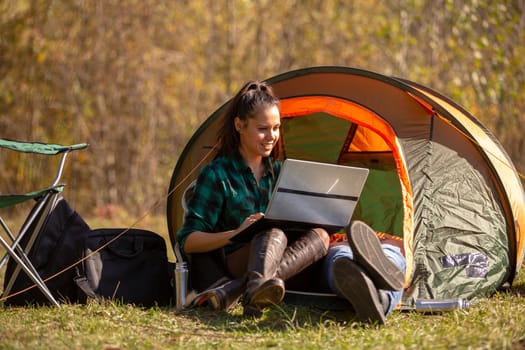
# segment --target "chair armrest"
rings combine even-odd
[[[24,194],[0,194],[0,208],[4,208],[16,205],[31,199],[35,199],[40,197],[51,191],[56,192],[60,192],[64,189],[64,185],[54,185],[52,187]]]
[[[9,149],[20,152],[31,153],[43,154],[50,155],[54,155],[65,152],[87,148],[90,144],[85,143],[70,145],[49,144],[45,143],[37,142],[30,142],[11,140],[3,138],[0,138],[0,147]]]

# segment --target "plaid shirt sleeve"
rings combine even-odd
[[[215,208],[221,208],[224,200],[223,191],[217,188],[219,181],[216,171],[211,166],[204,166],[201,170],[197,180],[196,187],[197,189],[188,204],[188,210],[185,216],[183,227],[177,232],[177,237],[182,249],[187,238],[191,233],[195,231],[212,232],[216,226],[220,211]],[[216,210],[209,210],[213,208]]]
[[[198,176],[193,197],[189,202],[183,225],[177,234],[177,239],[182,249],[188,236],[194,231],[209,232],[219,232],[237,228],[248,215],[265,211],[277,176],[280,169],[280,163],[273,164],[268,159],[269,170],[265,174],[258,185],[251,171],[239,155],[229,158],[220,158],[208,164],[202,168]],[[236,244],[232,244],[227,249],[235,249]]]

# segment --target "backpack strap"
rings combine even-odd
[[[82,291],[87,297],[95,299],[100,301],[102,298],[95,293],[95,292],[90,285],[87,276],[81,274],[78,268],[79,267],[76,268],[77,276],[73,279],[76,284]]]

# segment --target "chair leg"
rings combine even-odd
[[[30,261],[26,253],[20,244],[23,237],[27,234],[31,224],[37,220],[34,232],[39,233],[44,224],[45,220],[51,209],[55,206],[58,200],[58,196],[54,194],[48,193],[37,205],[36,210],[33,211],[22,227],[19,234],[16,239],[3,220],[1,222],[2,226],[13,241],[11,245],[0,235],[0,242],[7,251],[6,255],[12,258],[17,264],[11,278],[8,282],[4,291],[4,295],[9,295],[21,268],[25,272],[49,301],[58,308],[60,305],[49,290],[39,274]],[[37,236],[35,233],[27,243],[26,250],[30,250]]]
[[[16,262],[24,271],[40,290],[48,299],[52,303],[56,306],[60,308],[60,304],[56,300],[47,287],[44,282],[39,275],[34,269],[31,264],[26,265],[26,264],[11,247],[5,240],[4,238],[0,236],[0,242],[8,252],[10,257],[14,259]],[[22,255],[28,260],[24,252]],[[8,294],[11,288],[7,288],[7,292]]]
[[[7,234],[12,241],[11,246],[14,250],[16,248],[22,239],[27,233],[32,223],[40,216],[36,227],[36,231],[40,230],[45,220],[44,220],[53,205],[54,206],[56,203],[56,199],[57,197],[50,193],[47,193],[42,200],[38,201],[34,209],[24,223],[20,229],[19,233],[16,238],[0,216],[0,223]],[[7,260],[9,254],[5,253],[0,262],[0,270]],[[32,241],[30,244],[32,245]]]
[[[0,224],[9,237],[9,238],[13,243],[15,241],[15,237],[14,236],[6,224],[4,220],[0,217]],[[0,261],[0,270],[1,270],[7,261],[7,259],[9,256],[9,254],[5,253]]]

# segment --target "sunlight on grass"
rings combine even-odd
[[[475,305],[469,310],[460,310],[439,315],[395,312],[384,327],[369,326],[353,322],[350,315],[337,315],[326,311],[283,304],[267,311],[261,320],[243,318],[240,306],[229,313],[218,313],[205,309],[194,309],[177,312],[169,308],[155,308],[147,309],[107,302],[102,304],[92,303],[85,305],[65,305],[59,309],[50,307],[30,308],[6,308],[0,312],[0,321],[4,326],[1,331],[0,348],[24,348],[33,347],[58,349],[63,348],[170,348],[182,346],[187,349],[207,349],[226,348],[230,349],[263,348],[295,349],[299,348],[324,349],[357,348],[419,349],[480,348],[509,348],[523,340],[525,304],[520,297],[510,294],[498,296]]]
[[[387,324],[382,327],[354,322],[351,312],[331,311],[282,303],[268,310],[261,319],[243,318],[242,307],[238,306],[229,313],[211,311],[205,308],[187,309],[177,312],[170,308],[143,308],[111,302],[91,302],[85,305],[63,304],[61,308],[49,307],[4,307],[0,312],[0,349],[26,349],[30,348],[51,349],[91,348],[96,349],[158,349],[173,348],[196,349],[369,349],[491,349],[521,349],[525,343],[525,275],[521,272],[510,291],[474,303],[469,309],[431,315],[412,312],[395,312],[387,318]],[[146,217],[135,225],[136,220],[123,216],[116,219],[89,218],[85,220],[93,228],[124,228],[133,227],[150,230],[163,236],[170,247],[166,223],[164,217]]]
[[[520,284],[514,291],[480,301],[469,309],[434,315],[426,315],[418,313],[394,312],[383,327],[362,324],[354,322],[351,314],[283,304],[272,308],[260,319],[243,318],[241,306],[228,313],[218,313],[204,308],[184,310],[177,312],[170,308],[152,308],[148,309],[110,302],[99,303],[93,302],[86,305],[64,305],[60,308],[48,307],[4,308],[0,313],[0,348],[22,349],[35,347],[47,349],[85,348],[110,349],[146,348],[158,349],[183,347],[187,349],[262,349],[266,348],[297,349],[386,348],[390,349],[511,348],[525,338],[525,301],[517,292],[524,284]]]

